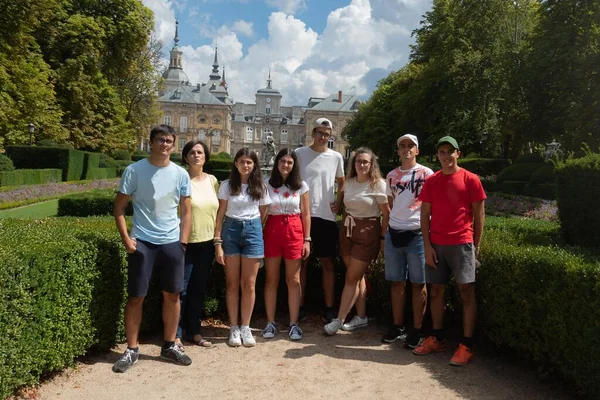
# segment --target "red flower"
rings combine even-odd
[[[284,198],[288,198],[290,195],[290,193],[289,192],[285,192],[284,194]]]
[[[275,192],[273,193],[279,193],[279,189],[277,188],[276,187],[273,191]]]

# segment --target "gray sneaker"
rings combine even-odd
[[[183,351],[178,345],[174,344],[168,348],[162,348],[160,356],[161,359],[173,362],[179,365],[188,366],[192,364],[192,361],[190,357],[186,355],[184,351]]]
[[[357,315],[355,315],[351,320],[351,321],[342,325],[341,329],[345,331],[352,331],[361,328],[367,327],[368,325],[368,317],[362,318]]]
[[[125,351],[118,361],[113,365],[112,370],[117,373],[122,373],[126,371],[134,364],[138,361],[139,357],[139,352],[135,351],[128,348]]]
[[[342,325],[342,323],[339,319],[335,318],[333,319],[332,319],[330,323],[326,324],[324,327],[324,329],[328,335],[335,335]]]

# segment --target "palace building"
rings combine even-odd
[[[212,70],[206,83],[192,85],[182,66],[182,53],[178,47],[178,22],[176,22],[174,46],[170,52],[170,61],[167,70],[163,73],[164,83],[164,91],[159,92],[159,105],[163,114],[161,122],[172,126],[179,133],[175,151],[179,152],[188,141],[195,139],[203,140],[209,147],[212,153],[226,152],[233,155],[242,147],[248,147],[260,154],[263,143],[270,134],[273,138],[277,149],[288,147],[295,148],[312,144],[312,122],[318,118],[325,117],[332,121],[334,128],[334,135],[329,146],[347,157],[349,153],[349,145],[340,135],[347,121],[356,111],[360,102],[356,95],[343,95],[341,91],[337,94],[324,98],[311,97],[305,106],[282,106],[282,93],[275,89],[269,73],[266,87],[259,89],[255,94],[255,104],[248,104],[237,102],[233,104],[230,98],[224,68],[222,77],[219,72],[218,51],[216,47]]]

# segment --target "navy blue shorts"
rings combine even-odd
[[[179,241],[167,244],[158,245],[143,241],[138,239],[135,253],[128,254],[128,283],[127,285],[128,295],[132,297],[145,297],[147,294],[153,271],[156,266],[159,277],[159,283],[161,290],[170,293],[179,293],[183,291],[185,250]]]

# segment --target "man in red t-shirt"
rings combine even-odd
[[[443,322],[445,299],[445,286],[448,282],[451,273],[454,275],[463,305],[463,339],[450,361],[451,365],[461,366],[467,364],[472,357],[473,333],[476,319],[475,272],[479,245],[483,234],[485,216],[484,203],[486,196],[478,176],[458,166],[458,160],[460,153],[457,141],[448,135],[437,141],[437,156],[442,168],[427,180],[419,196],[421,202],[421,227],[424,242],[426,263],[426,282],[430,284],[430,306],[433,323],[434,335],[426,338],[413,352],[418,355],[423,355],[445,351],[447,346],[443,329]]]

